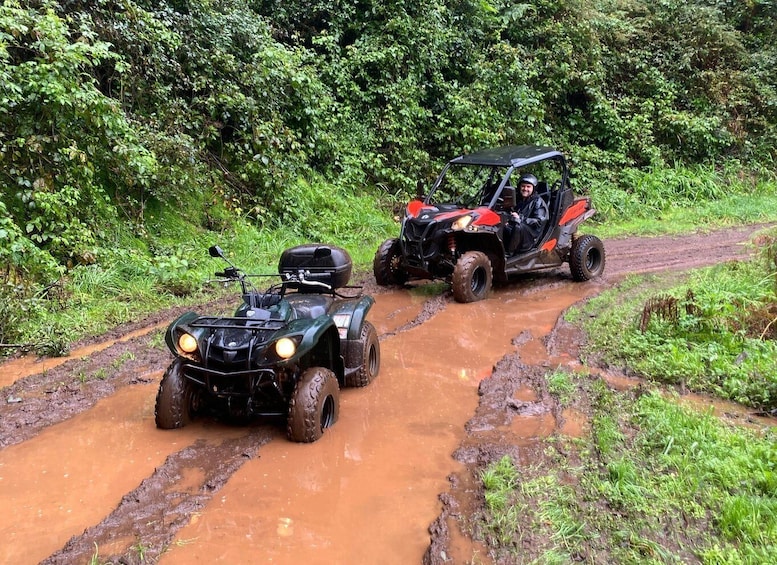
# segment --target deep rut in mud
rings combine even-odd
[[[469,511],[462,493],[473,489],[470,469],[496,453],[511,452],[519,460],[530,459],[539,439],[553,433],[584,434],[585,415],[562,413],[549,401],[542,377],[551,366],[576,364],[576,335],[557,321],[564,309],[631,273],[693,267],[743,256],[752,227],[681,238],[646,238],[606,242],[608,264],[604,280],[574,285],[564,269],[524,278],[494,291],[485,302],[455,304],[442,284],[386,292],[367,279],[365,289],[377,297],[369,317],[380,334],[383,362],[380,375],[368,388],[343,390],[340,421],[313,445],[288,443],[278,422],[262,422],[235,428],[213,421],[200,421],[181,430],[161,431],[154,427],[153,406],[157,383],[170,358],[158,339],[166,318],[163,314],[147,323],[149,329],[102,348],[83,350],[67,361],[36,366],[28,360],[0,364],[4,403],[0,404],[0,495],[9,509],[0,519],[4,542],[0,561],[11,563],[85,563],[97,551],[101,562],[246,562],[260,554],[265,563],[413,563],[471,559],[471,542],[449,525],[450,515]]]

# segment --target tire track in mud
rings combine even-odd
[[[93,407],[98,401],[111,395],[121,388],[139,384],[146,384],[154,380],[154,374],[163,371],[171,359],[166,353],[149,345],[154,336],[146,336],[125,342],[117,343],[103,350],[85,357],[68,361],[52,369],[22,378],[2,390],[6,401],[0,404],[0,448],[11,446],[32,438],[45,428],[64,421]]]
[[[429,320],[443,309],[452,301],[452,295],[448,292],[426,299],[424,302],[420,312],[416,317],[393,330],[385,332],[379,336],[380,341],[392,337],[421,325],[425,322]]]
[[[116,509],[101,522],[85,530],[81,535],[72,537],[63,548],[40,563],[48,565],[87,563],[99,547],[101,563],[121,563],[126,565],[155,562],[170,544],[179,530],[190,521],[192,515],[202,509],[240,467],[247,461],[256,457],[261,447],[273,438],[262,430],[253,430],[244,437],[226,440],[215,446],[202,440],[168,456],[163,465],[158,468],[135,489],[124,496]],[[196,469],[195,481],[187,481],[187,477]],[[142,555],[137,549],[142,542]]]
[[[274,426],[260,425],[244,437],[228,439],[215,446],[199,441],[167,456],[164,462],[135,489],[123,496],[117,507],[100,522],[86,528],[81,534],[73,536],[63,547],[41,562],[49,564],[88,562],[98,551],[100,561],[130,564],[156,561],[168,547],[178,531],[196,515],[246,461],[256,458],[261,447],[282,433]],[[169,352],[152,346],[157,337],[154,333],[112,344],[89,355],[67,361],[49,370],[24,377],[3,389],[3,396],[21,401],[0,404],[0,449],[28,441],[47,428],[64,422],[91,409],[101,400],[112,396],[122,388],[157,381],[171,359]],[[416,327],[432,317],[450,301],[450,297],[438,295],[425,300],[419,315],[381,338]],[[194,470],[199,480],[194,484],[180,486]]]

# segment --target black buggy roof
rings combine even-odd
[[[512,145],[485,149],[454,158],[449,163],[453,165],[468,165],[501,166],[519,168],[530,164],[548,159],[557,159],[565,162],[564,155],[553,147],[529,145]]]

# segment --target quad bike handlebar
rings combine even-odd
[[[228,260],[220,247],[212,246],[209,250],[209,254],[215,258],[222,258],[229,266],[222,271],[213,273],[219,279],[217,282],[225,283],[239,281],[245,294],[250,291],[258,292],[257,287],[248,279],[262,277],[280,277],[282,282],[271,285],[265,293],[277,293],[284,294],[286,289],[291,286],[318,287],[341,298],[353,298],[353,296],[341,294],[331,284],[315,279],[316,274],[307,269],[299,269],[295,272],[287,272],[276,274],[248,274],[236,267]],[[345,288],[362,288],[346,286]]]

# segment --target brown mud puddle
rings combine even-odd
[[[159,324],[142,328],[128,333],[119,338],[77,348],[72,350],[67,356],[39,358],[28,356],[21,357],[5,362],[0,367],[0,387],[6,387],[21,378],[36,373],[43,373],[74,359],[85,357],[108,348],[117,343],[125,342],[138,337],[146,335],[155,330],[166,327],[168,321]]]
[[[154,428],[153,415],[156,384],[128,387],[101,401],[91,409],[61,424],[49,427],[32,439],[0,451],[0,498],[6,511],[0,514],[0,536],[3,540],[2,563],[32,563],[40,561],[63,546],[71,536],[80,534],[85,527],[98,522],[118,505],[125,493],[131,491],[172,453],[204,436],[214,442],[227,435],[246,434],[241,430],[213,429],[196,424],[173,435],[160,433]]]
[[[420,563],[429,544],[428,527],[439,513],[438,493],[448,490],[448,476],[464,470],[451,456],[464,439],[464,425],[478,406],[478,387],[505,354],[517,350],[513,338],[520,335],[528,360],[539,360],[544,349],[541,339],[550,332],[561,311],[596,288],[589,286],[562,286],[542,293],[521,294],[509,289],[497,291],[486,301],[470,304],[447,303],[433,317],[402,332],[395,324],[408,325],[413,310],[413,293],[379,294],[370,316],[381,335],[391,335],[381,340],[382,364],[380,376],[367,388],[343,390],[340,421],[313,445],[297,445],[279,439],[262,448],[259,458],[245,463],[204,510],[177,534],[176,541],[160,563],[205,562],[240,562],[252,555],[261,555],[264,563]],[[531,441],[553,432],[557,423],[540,412],[513,424],[513,432]]]

